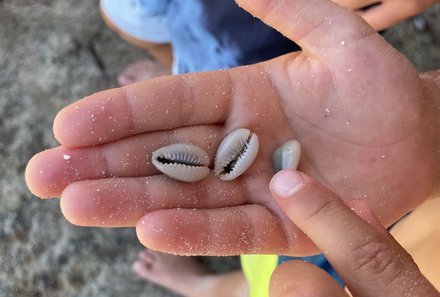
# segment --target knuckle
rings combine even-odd
[[[192,124],[195,113],[196,108],[195,107],[195,99],[196,94],[194,92],[194,87],[191,83],[190,78],[182,79],[182,89],[186,91],[179,97],[180,101],[178,102],[180,111],[180,124],[185,125]]]
[[[355,247],[350,254],[351,254],[351,259],[354,271],[359,272],[365,276],[372,276],[390,281],[398,277],[401,272],[401,268],[399,262],[398,255],[395,254],[390,244],[379,238],[370,238],[361,244]]]
[[[310,221],[318,221],[323,217],[327,217],[341,208],[341,204],[333,200],[327,200],[327,199],[321,201],[314,206],[313,209],[311,209],[309,213],[305,214],[305,220]]]

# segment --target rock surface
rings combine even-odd
[[[26,163],[37,151],[57,145],[52,133],[52,121],[57,111],[66,105],[91,93],[116,86],[115,75],[127,64],[143,57],[145,53],[128,45],[104,26],[98,13],[96,1],[40,0],[0,0],[0,260],[0,296],[110,296],[176,296],[135,277],[130,270],[130,266],[141,246],[137,241],[134,231],[130,229],[116,229],[80,228],[69,224],[62,216],[57,199],[41,201],[30,194],[25,185],[23,175]],[[414,62],[419,70],[440,69],[440,4],[420,16],[427,23],[423,32],[416,32],[412,21],[407,21],[385,33],[385,37]],[[220,271],[238,267],[235,258],[214,258],[205,260]]]

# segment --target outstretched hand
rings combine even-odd
[[[303,153],[299,169],[328,186],[346,201],[358,198],[366,198],[384,225],[389,224],[424,200],[433,187],[435,168],[435,124],[429,100],[425,100],[422,83],[412,65],[354,13],[327,0],[261,1],[239,0],[241,6],[300,45],[303,50],[259,64],[227,70],[159,78],[91,95],[63,109],[54,120],[54,132],[61,146],[39,153],[29,162],[26,172],[27,183],[33,193],[44,198],[61,196],[61,209],[68,220],[81,226],[136,227],[139,240],[148,247],[166,252],[184,254],[224,255],[250,253],[305,254],[316,251],[314,244],[288,219],[270,197],[269,182],[273,175],[272,152],[286,140],[299,139]],[[212,174],[204,181],[189,184],[177,182],[159,174],[151,163],[151,153],[160,147],[177,142],[189,142],[204,148],[213,159],[218,145],[227,133],[242,126],[258,134],[260,141],[260,152],[252,167],[242,176],[232,182],[223,182]]]

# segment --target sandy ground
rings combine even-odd
[[[126,44],[104,26],[98,14],[96,1],[63,1],[0,0],[0,296],[176,296],[139,279],[131,273],[130,264],[141,248],[132,229],[121,229],[115,230],[75,227],[66,222],[59,211],[58,199],[41,201],[29,193],[24,183],[23,174],[27,160],[37,152],[56,145],[51,128],[55,113],[64,106],[91,93],[116,86],[114,78],[117,72],[128,63],[145,56],[143,52]],[[416,32],[413,21],[405,22],[386,33],[385,37],[416,64],[419,71],[440,68],[440,4],[423,14],[422,19],[427,22],[424,31]],[[227,270],[238,266],[235,258],[213,258],[205,260],[218,270]]]

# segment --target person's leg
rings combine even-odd
[[[248,289],[246,281],[242,272],[238,271],[220,274],[215,274],[211,272],[194,258],[170,255],[152,251],[145,249],[139,253],[137,260],[133,263],[132,268],[135,273],[140,277],[187,297],[200,297],[204,296],[219,297],[246,297],[248,294]]]
[[[164,75],[170,74],[173,61],[172,49],[170,44],[171,39],[167,23],[166,2],[147,2],[136,0],[131,1],[119,0],[100,0],[99,9],[104,22],[109,28],[117,33],[126,41],[142,49],[147,50],[154,60],[146,59],[132,63],[119,73],[117,79],[120,86],[127,85],[136,82]]]
[[[173,61],[172,48],[170,43],[159,43],[149,42],[138,38],[124,31],[119,27],[109,18],[100,6],[100,12],[104,22],[109,28],[117,33],[126,41],[135,46],[146,50],[158,61],[168,70],[171,69],[172,63]]]

